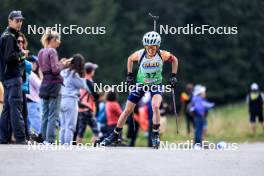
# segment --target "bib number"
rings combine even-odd
[[[148,79],[149,78],[154,78],[156,76],[156,72],[152,73],[146,73]]]

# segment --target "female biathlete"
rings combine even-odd
[[[159,110],[162,99],[162,76],[163,62],[168,61],[172,62],[172,75],[169,81],[172,88],[175,88],[177,81],[176,75],[178,66],[178,61],[176,57],[172,54],[164,50],[159,50],[161,42],[161,36],[156,32],[152,31],[147,33],[143,36],[143,43],[144,49],[137,51],[130,56],[129,56],[127,64],[127,70],[128,72],[126,80],[129,85],[134,85],[134,79],[132,71],[133,63],[135,61],[139,62],[139,70],[138,70],[135,89],[132,90],[129,94],[125,109],[120,116],[116,127],[112,133],[106,138],[101,142],[101,145],[106,146],[119,141],[122,128],[126,121],[128,116],[133,112],[136,105],[139,101],[144,95],[146,90],[150,91],[152,98],[153,122],[152,144],[154,148],[158,148],[160,143],[159,131],[160,123],[160,110]]]

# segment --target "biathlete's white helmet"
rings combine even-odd
[[[142,43],[143,41],[143,46],[155,45],[160,46],[161,42],[161,36],[159,35],[160,34],[154,31],[150,31],[152,32],[148,32],[143,36]]]

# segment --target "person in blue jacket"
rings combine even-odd
[[[214,103],[212,103],[206,100],[206,87],[201,85],[196,85],[194,89],[193,96],[191,103],[190,111],[193,113],[195,121],[195,135],[194,142],[195,146],[201,147],[203,135],[203,130],[204,126],[206,123],[206,116],[210,108],[214,107]]]
[[[103,92],[99,94],[97,109],[98,109],[96,114],[97,124],[99,131],[99,136],[100,140],[103,140],[106,136],[107,138],[108,133],[107,132],[107,119],[105,109],[105,95]]]
[[[32,66],[31,62],[30,62],[26,60],[24,61],[25,67],[24,76],[25,78],[22,86],[22,90],[23,102],[22,115],[24,119],[25,127],[25,132],[27,140],[31,139],[30,138],[30,134],[28,124],[28,118],[27,101],[26,94],[30,93],[29,92],[29,76],[32,70]]]

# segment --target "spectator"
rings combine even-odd
[[[0,67],[0,78],[3,83],[4,87],[4,105],[0,121],[0,143],[6,144],[11,142],[11,129],[13,130],[16,143],[23,144],[27,144],[25,132],[25,125],[24,120],[22,114],[23,101],[22,92],[22,75],[24,68],[24,59],[28,54],[28,50],[24,50],[18,47],[18,42],[19,32],[22,26],[23,21],[23,17],[21,11],[13,11],[9,14],[8,21],[8,27],[1,36],[0,41]]]
[[[206,119],[206,115],[209,109],[213,107],[215,103],[211,103],[206,100],[206,87],[205,87],[201,85],[196,85],[194,89],[193,96],[192,98],[190,111],[193,112],[195,123],[195,137],[194,141],[195,145],[194,147],[196,147],[200,148],[202,143],[203,134],[203,130]]]
[[[86,84],[89,90],[89,91],[85,89],[81,89],[81,96],[79,102],[78,126],[77,129],[77,140],[76,138],[77,143],[81,143],[87,126],[88,125],[91,127],[93,134],[91,141],[94,142],[97,140],[99,133],[95,117],[96,108],[96,104],[95,103],[98,99],[99,95],[95,92],[93,78],[95,74],[95,71],[98,67],[98,65],[89,62],[85,64],[85,76]]]
[[[23,102],[22,115],[24,119],[25,127],[25,131],[27,140],[29,140],[30,136],[29,134],[28,119],[27,101],[26,96],[29,92],[29,76],[31,72],[32,68],[32,66],[30,62],[26,60],[25,60],[24,61],[24,71],[22,76],[23,78],[23,84],[22,88],[23,92]],[[27,50],[28,43],[26,38],[24,34],[20,32],[19,35],[18,40],[19,48],[22,50]],[[26,59],[29,57],[29,54],[26,55]]]
[[[101,140],[106,137],[107,137],[107,121],[105,109],[105,96],[104,92],[100,93],[99,92],[98,104],[97,102],[98,106],[97,109],[98,109],[96,115],[97,122],[99,133],[100,131],[99,136],[100,140]]]
[[[30,133],[30,134],[37,133],[35,134],[40,134],[41,120],[42,111],[41,110],[41,101],[39,95],[39,91],[41,83],[41,75],[39,71],[39,69],[38,58],[35,56],[31,56],[27,59],[32,65],[32,71],[30,75],[29,76],[29,92],[26,96],[27,98],[28,118],[28,125]]]
[[[186,85],[186,91],[181,93],[181,100],[182,108],[184,112],[186,120],[187,134],[188,135],[192,134],[191,133],[191,125],[194,129],[195,126],[194,121],[194,117],[190,114],[188,110],[187,109],[189,108],[187,108],[192,99],[193,86],[194,85],[190,83]]]
[[[254,136],[256,133],[256,118],[258,118],[259,122],[262,126],[262,127],[264,131],[263,113],[263,108],[264,96],[260,91],[259,87],[257,83],[253,83],[251,86],[251,90],[247,97],[247,101],[249,109],[249,114],[250,118],[249,119],[250,123],[250,127]]]
[[[114,92],[110,92],[107,94],[106,103],[106,113],[107,119],[108,131],[109,135],[115,128],[118,121],[118,119],[122,112],[121,106],[119,104],[117,100],[117,94]]]
[[[64,79],[64,85],[62,88],[62,96],[61,109],[60,126],[61,124],[60,133],[60,140],[61,144],[72,144],[75,130],[76,130],[77,121],[78,113],[78,100],[81,88],[85,89],[85,80],[81,77],[84,77],[84,58],[83,56],[79,54],[75,54],[72,58],[72,60],[68,68],[62,71],[61,74]]]
[[[59,46],[61,42],[60,39],[60,35],[56,31],[48,30],[43,35],[41,39],[42,44],[44,48],[41,49],[38,54],[40,68],[43,73],[43,80],[40,87],[40,91],[39,95],[43,102],[42,113],[43,111],[41,126],[41,133],[45,143],[49,144],[50,143],[54,143],[56,138],[56,123],[59,118],[60,105],[61,101],[61,96],[60,92],[62,83],[63,83],[63,79],[60,75],[60,71],[68,66],[71,60],[63,59],[59,62],[58,55],[56,50]]]

